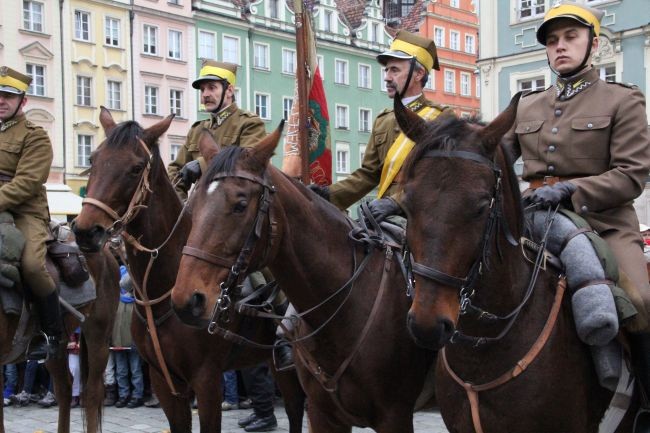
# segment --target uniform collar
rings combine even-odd
[[[417,111],[425,105],[424,101],[425,101],[424,95],[422,94],[412,97],[415,99],[407,98],[404,99],[412,99],[408,102],[405,102],[405,106],[415,112]]]
[[[586,70],[571,77],[564,78],[558,77],[555,85],[556,93],[556,98],[562,101],[567,100],[573,97],[586,89],[596,82],[599,78],[598,72],[590,66]]]
[[[210,129],[214,129],[222,125],[224,121],[234,113],[237,109],[237,106],[234,102],[227,107],[223,109],[218,113],[211,116]]]
[[[24,113],[19,115],[18,115],[5,122],[0,122],[0,132],[3,132],[7,130],[13,126],[19,123],[26,118]]]

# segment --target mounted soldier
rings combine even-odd
[[[53,158],[52,146],[47,131],[27,120],[23,110],[28,101],[25,95],[32,78],[3,65],[0,69],[0,212],[9,211],[13,217],[16,226],[24,236],[26,243],[20,260],[23,286],[28,287],[33,297],[33,303],[39,317],[44,337],[31,344],[27,359],[43,359],[56,356],[59,352],[59,341],[61,334],[61,323],[59,301],[55,283],[46,268],[46,241],[49,237],[48,227],[49,215],[47,199],[44,184],[47,180]]]
[[[518,107],[515,124],[504,141],[513,148],[514,157],[522,156],[524,164],[523,179],[530,182],[531,191],[525,193],[525,201],[543,208],[555,208],[559,203],[581,215],[605,241],[617,259],[620,268],[634,285],[626,291],[639,313],[636,319],[625,323],[631,334],[633,361],[637,378],[647,399],[650,394],[650,329],[646,314],[650,309],[650,287],[638,221],[633,202],[643,192],[650,167],[650,145],[644,95],[635,85],[606,82],[600,79],[598,71],[591,65],[591,55],[598,50],[600,26],[603,11],[570,2],[566,2],[550,8],[537,32],[537,39],[546,49],[549,66],[557,77],[556,84],[543,91],[528,93],[522,97]],[[650,412],[640,412],[635,425],[635,432],[650,432]]]

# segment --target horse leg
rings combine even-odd
[[[190,399],[186,395],[182,396],[174,396],[161,373],[150,365],[150,379],[152,387],[158,399],[168,421],[170,426],[170,433],[190,433],[192,430],[192,423],[191,404]],[[182,390],[176,390],[182,393]]]
[[[107,343],[107,339],[103,336],[86,335],[85,330],[80,335],[81,339],[80,352],[79,356],[81,375],[81,394],[85,419],[86,429],[86,433],[95,433],[99,431],[102,417],[104,393],[104,372],[107,364],[109,353],[109,348]],[[92,334],[89,330],[87,334]]]
[[[342,424],[336,420],[331,415],[332,411],[326,410],[329,408],[322,408],[314,404],[310,400],[310,402],[307,412],[309,420],[309,429],[310,433],[352,433],[352,426]],[[394,430],[395,433],[400,430]]]
[[[298,433],[302,432],[302,425],[304,413],[304,407],[306,396],[299,381],[297,373],[295,369],[281,372],[274,372],[275,378],[283,398],[285,405],[285,411],[288,417],[289,423],[289,429],[290,433]],[[275,371],[271,365],[271,371]]]
[[[200,433],[220,433],[222,416],[221,403],[223,400],[222,386],[223,380],[223,371],[214,368],[214,365],[208,362],[201,367],[195,376],[196,380],[192,382],[192,386],[196,394],[197,399],[200,429]]]
[[[390,433],[394,432],[407,433],[414,433],[413,420],[413,415],[412,408],[408,408],[406,411],[402,411],[392,410],[394,411],[386,410],[382,411],[382,416],[377,425],[375,431],[378,433]]]
[[[4,404],[0,409],[0,433],[5,433],[4,424]],[[4,391],[4,374],[0,374],[0,389]]]
[[[69,369],[67,352],[64,347],[65,355],[56,359],[51,359],[46,362],[46,367],[50,374],[50,380],[54,380],[54,392],[58,406],[58,433],[70,433],[70,412],[72,381],[72,377]],[[66,344],[66,340],[62,340],[62,346]]]

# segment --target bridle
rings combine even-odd
[[[184,247],[182,253],[230,270],[227,277],[220,285],[220,293],[213,309],[207,331],[213,335],[219,323],[225,323],[229,322],[228,313],[232,303],[231,296],[246,275],[254,251],[258,241],[261,237],[264,222],[268,221],[269,233],[273,239],[273,223],[269,213],[275,187],[267,181],[266,176],[260,177],[241,170],[236,170],[232,172],[220,172],[211,177],[210,183],[226,178],[240,178],[261,185],[262,190],[256,215],[250,230],[243,245],[234,261],[188,245]],[[266,262],[273,245],[272,238],[266,248],[261,263]]]

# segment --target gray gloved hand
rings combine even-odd
[[[552,208],[560,204],[567,208],[571,208],[570,198],[577,188],[575,185],[567,181],[557,183],[551,186],[545,186],[538,188],[529,196],[525,197],[524,202],[525,205],[537,205],[543,209]]]
[[[372,201],[367,205],[372,215],[378,223],[384,220],[388,217],[394,215],[400,215],[404,213],[401,208],[397,202],[391,198],[380,198]]]
[[[179,173],[184,184],[188,188],[199,179],[202,174],[200,164],[198,160],[193,160],[184,165],[181,169]]]
[[[307,187],[316,194],[327,201],[330,201],[330,194],[329,187],[327,186],[315,184],[311,184]]]

